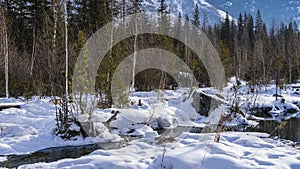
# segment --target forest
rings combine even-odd
[[[0,77],[0,96],[8,95],[12,97],[24,96],[26,98],[33,96],[62,96],[65,91],[65,86],[70,86],[75,62],[85,42],[98,30],[106,24],[114,20],[121,20],[127,15],[146,11],[141,6],[143,0],[66,0],[62,2],[58,0],[3,0],[1,4],[0,27],[0,58],[1,62]],[[158,0],[160,5],[156,11],[168,19],[166,25],[176,30],[180,30],[184,26],[192,24],[202,30],[210,40],[217,51],[223,63],[227,78],[234,76],[240,77],[253,85],[262,85],[275,82],[284,84],[297,82],[300,77],[300,45],[300,34],[297,23],[291,22],[289,24],[277,23],[275,17],[271,27],[267,27],[258,9],[256,16],[245,13],[241,13],[238,19],[230,20],[228,16],[219,22],[213,25],[209,23],[207,14],[203,16],[204,20],[200,20],[200,8],[196,5],[192,16],[179,13],[176,21],[171,19],[169,10],[171,7],[167,5],[164,0]],[[110,93],[110,83],[112,79],[111,75],[122,60],[135,51],[148,48],[161,48],[173,52],[183,60],[190,67],[201,86],[210,86],[207,73],[202,63],[189,48],[185,47],[183,43],[166,36],[150,34],[142,34],[135,37],[131,37],[123,40],[118,44],[106,55],[99,68],[95,89],[99,94],[105,96],[101,107],[109,107],[113,104]],[[135,78],[135,89],[144,91],[159,88],[165,88],[175,83],[173,78],[167,74],[155,69],[149,69],[138,74]],[[139,43],[135,44],[136,39]]]

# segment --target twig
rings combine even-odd
[[[221,134],[222,131],[223,133],[224,127],[224,116],[222,112],[221,115],[219,122],[217,126],[215,138],[214,142],[219,143]]]
[[[161,162],[160,169],[163,169],[164,167],[164,165],[163,164],[166,152],[166,143],[164,143],[163,146],[163,150]]]
[[[272,136],[274,136],[275,131],[277,131],[283,129],[287,123],[287,121],[284,121],[278,125],[270,134],[270,138]]]
[[[4,129],[0,123],[0,133],[1,139],[3,136],[3,131]]]
[[[153,103],[151,103],[150,99],[148,100],[149,106],[151,106],[150,112],[150,116],[149,117],[145,122],[145,124],[149,125],[149,124],[151,121],[153,117],[155,112]]]

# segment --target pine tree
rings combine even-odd
[[[160,4],[158,10],[156,10],[160,13],[169,13],[167,5],[165,1],[166,0],[158,0]]]
[[[244,26],[244,22],[242,14],[240,12],[238,20],[238,39],[240,43],[241,41],[241,39],[243,34]]]
[[[203,17],[202,27],[202,31],[203,31],[207,33],[208,26],[210,26],[209,23],[208,15],[207,12],[204,12]]]
[[[253,32],[254,28],[253,17],[250,15],[247,21],[248,21],[247,24],[247,30],[249,38],[250,47],[251,51],[254,47],[255,38],[254,35],[254,30]]]
[[[255,30],[258,32],[262,31],[263,25],[264,25],[260,11],[261,10],[258,10],[256,15]]]
[[[197,3],[194,10],[192,24],[198,28],[200,28],[200,24],[199,13],[199,7]]]
[[[88,4],[87,0],[75,0],[74,3],[74,7],[75,5],[74,10],[75,10],[77,14],[74,19],[76,19],[77,20],[72,22],[76,22],[76,23],[78,26],[77,30],[84,30],[86,32],[88,28],[87,26],[89,25],[88,14],[88,8],[87,4]]]
[[[129,0],[130,4],[130,6],[128,5],[126,12],[130,14],[134,14],[139,13],[143,10],[141,10],[142,0]]]
[[[229,45],[230,41],[230,22],[229,17],[227,12],[226,17],[222,25],[221,32],[221,39],[225,41],[225,43]]]

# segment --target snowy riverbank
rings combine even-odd
[[[26,165],[19,167],[24,169],[35,168],[110,168],[142,168],[155,169],[159,168],[174,169],[190,168],[195,169],[201,168],[206,169],[219,168],[217,169],[263,168],[265,169],[270,168],[287,169],[292,168],[296,169],[300,167],[300,151],[285,144],[277,140],[266,138],[268,134],[258,133],[227,132],[222,134],[220,142],[215,144],[214,140],[215,134],[196,134],[186,133],[184,138],[175,143],[167,143],[165,151],[163,145],[151,144],[151,140],[140,140],[131,142],[127,147],[116,150],[97,150],[89,155],[76,159],[66,159],[51,163],[39,163],[30,165]]]
[[[261,133],[231,132],[222,132],[219,143],[214,142],[216,133],[189,133],[188,130],[177,133],[169,129],[185,126],[190,127],[203,128],[209,123],[217,124],[220,119],[220,112],[227,113],[232,102],[235,94],[232,88],[235,83],[231,78],[231,83],[221,92],[208,88],[193,90],[188,89],[168,90],[164,91],[162,101],[157,101],[157,92],[135,92],[134,96],[130,97],[132,104],[127,109],[97,109],[93,115],[94,125],[100,133],[95,137],[84,138],[80,136],[70,142],[55,136],[55,112],[57,107],[51,102],[51,98],[40,99],[36,97],[28,101],[20,99],[0,99],[0,104],[19,104],[21,109],[11,108],[0,111],[0,162],[6,160],[5,155],[16,154],[24,154],[51,147],[55,147],[119,141],[123,139],[120,135],[125,135],[142,138],[125,143],[124,148],[113,150],[97,150],[89,155],[74,159],[63,159],[56,162],[24,165],[19,168],[145,168],[154,169],[163,167],[168,168],[262,168],[300,168],[300,149],[292,146],[296,145],[291,141],[276,140],[268,138],[268,134]],[[243,81],[238,90],[238,103],[242,111],[246,113],[244,117],[239,114],[224,124],[228,126],[243,124],[256,125],[256,120],[266,118],[259,117],[248,109],[249,105],[259,107],[268,106],[272,108],[269,112],[270,119],[279,121],[286,118],[299,117],[299,109],[296,104],[300,102],[300,95],[282,91],[285,102],[276,101],[273,95],[275,91],[274,85],[268,85],[265,89],[253,94],[248,92],[249,88]],[[219,107],[212,112],[214,116],[204,117],[197,112],[192,95],[195,94],[204,93],[226,104]],[[110,130],[103,123],[113,116],[112,111],[120,112],[110,124]],[[162,137],[166,137],[170,140],[164,143]],[[168,129],[161,133],[155,129]],[[294,109],[294,113],[286,113],[290,109]]]

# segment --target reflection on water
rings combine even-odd
[[[295,118],[291,118],[290,120],[283,121],[280,123],[276,121],[272,120],[264,120],[259,122],[259,126],[255,127],[247,125],[243,125],[243,124],[236,126],[232,126],[227,129],[223,129],[226,131],[233,131],[262,132],[271,134],[273,136],[277,136],[283,139],[287,139],[296,142],[300,145],[300,119]],[[211,126],[209,125],[203,128],[187,127],[178,127],[170,129],[165,129],[157,130],[159,134],[163,137],[171,137],[175,138],[182,134],[183,132],[200,133],[207,133],[216,132],[216,126]]]
[[[269,120],[267,121],[260,121],[258,131],[262,132],[266,132],[275,136],[279,136],[280,138],[287,139],[300,143],[300,119],[294,118],[291,119],[286,121],[282,121],[281,123],[274,121]]]

